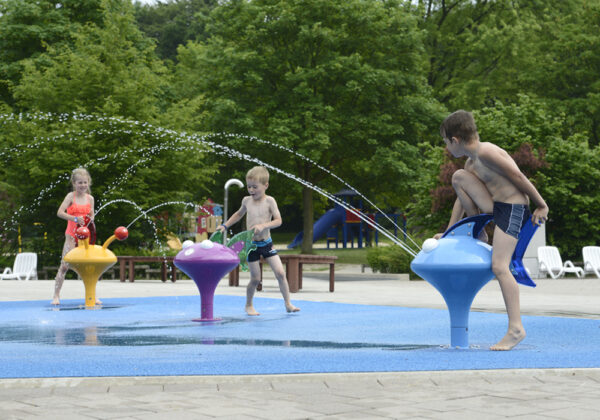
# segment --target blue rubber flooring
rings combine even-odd
[[[109,376],[269,374],[341,372],[502,369],[509,368],[581,368],[600,367],[600,320],[534,316],[524,316],[523,321],[528,333],[526,340],[510,352],[491,352],[488,347],[500,339],[505,332],[507,319],[505,314],[472,312],[470,316],[470,349],[449,349],[450,334],[449,317],[446,310],[314,302],[293,300],[303,311],[292,314],[285,313],[282,299],[255,298],[255,306],[262,316],[250,317],[243,312],[245,297],[215,296],[214,313],[223,320],[215,323],[191,322],[200,315],[200,296],[106,299],[102,309],[88,310],[81,308],[82,300],[65,300],[58,310],[44,301],[0,302],[0,378]]]

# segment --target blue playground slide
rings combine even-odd
[[[337,204],[335,207],[329,210],[314,223],[313,230],[313,243],[326,234],[331,227],[339,223],[343,223],[345,216],[345,209]],[[299,232],[292,242],[286,248],[294,248],[300,245],[303,239],[303,232]]]

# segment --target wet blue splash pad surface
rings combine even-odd
[[[303,310],[299,313],[286,314],[281,299],[255,298],[255,306],[262,316],[249,318],[243,311],[245,297],[215,296],[215,315],[223,319],[215,323],[198,323],[190,320],[198,317],[200,306],[199,296],[105,299],[103,309],[84,310],[80,300],[65,300],[58,311],[44,301],[0,302],[0,378],[113,376],[267,374],[334,372],[448,370],[519,368],[549,368],[600,367],[600,320],[534,316],[522,317],[529,336],[511,352],[490,352],[487,347],[500,339],[506,328],[506,316],[502,314],[472,312],[470,316],[470,349],[449,349],[449,318],[447,310],[297,301],[293,302]]]

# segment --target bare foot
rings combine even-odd
[[[523,328],[519,329],[509,330],[500,342],[490,347],[490,350],[499,351],[505,351],[510,350],[513,348],[527,336]]]
[[[261,314],[257,312],[252,305],[248,305],[250,306],[246,306],[245,309],[248,315],[255,316],[257,316]]]
[[[54,305],[59,305],[60,303],[59,297],[57,297],[55,296],[52,301],[51,304]]]
[[[94,304],[98,305],[102,305],[102,301],[98,299],[96,299],[96,303]]]
[[[290,303],[286,303],[285,306],[288,313],[301,311],[299,310],[301,309],[296,307]]]

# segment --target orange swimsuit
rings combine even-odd
[[[74,201],[67,209],[67,214],[77,217],[79,221],[79,219],[90,214],[91,210],[91,204],[88,196],[86,195],[88,200],[86,204],[82,205],[76,204]],[[79,225],[74,222],[75,221],[68,220],[68,224],[65,233],[67,235],[69,235],[75,238],[75,231]]]

